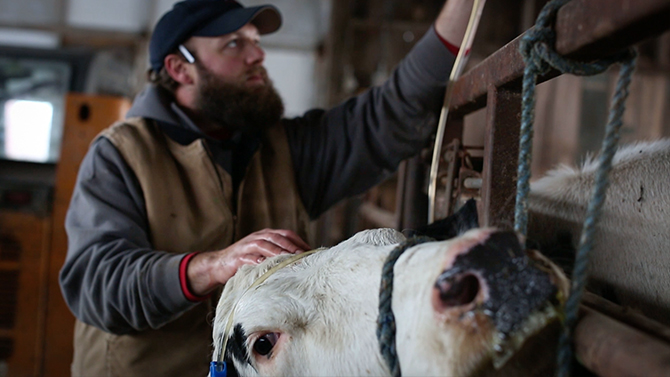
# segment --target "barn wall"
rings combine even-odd
[[[613,96],[618,75],[618,68],[614,67],[605,73],[590,77],[581,77],[565,75],[539,85],[537,89],[537,96],[532,174],[536,178],[560,164],[574,165],[580,163],[585,156],[597,153],[600,149],[605,130],[611,97]],[[670,76],[667,71],[644,61],[644,56],[633,77],[621,132],[621,144],[644,140],[653,140],[670,136],[670,113],[667,108],[670,103]]]

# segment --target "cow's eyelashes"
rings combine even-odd
[[[265,356],[269,355],[272,351],[279,337],[279,333],[265,333],[256,339],[253,345],[253,350],[257,355]]]

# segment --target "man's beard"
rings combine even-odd
[[[240,83],[227,82],[217,77],[205,68],[196,63],[202,83],[198,89],[198,95],[196,99],[196,108],[200,111],[199,115],[231,131],[239,131],[252,132],[261,130],[276,124],[282,117],[284,110],[284,106],[281,98],[268,78],[265,69],[261,67],[254,73],[259,74],[264,78],[266,84],[254,86],[247,86],[244,81]]]

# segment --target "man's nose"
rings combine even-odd
[[[259,44],[255,43],[249,43],[247,49],[247,64],[252,65],[261,63],[264,61],[265,53],[263,49],[261,48]]]
[[[536,266],[535,262],[527,256],[516,234],[510,231],[492,233],[483,241],[457,257],[451,266],[443,271],[434,284],[435,296],[440,298],[435,309],[442,312],[455,308],[473,304],[491,317],[499,332],[508,333],[515,331],[532,313],[545,307],[550,301],[555,300],[558,290],[547,273]]]

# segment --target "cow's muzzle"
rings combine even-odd
[[[468,251],[457,256],[451,266],[440,274],[434,286],[434,297],[439,297],[435,303],[437,311],[448,311],[452,309],[467,307],[474,311],[480,312],[490,317],[497,330],[504,337],[518,330],[532,314],[543,309],[549,305],[558,305],[557,298],[558,289],[552,280],[550,274],[527,255],[515,233],[510,231],[498,231],[489,234],[484,241],[473,246]]]

